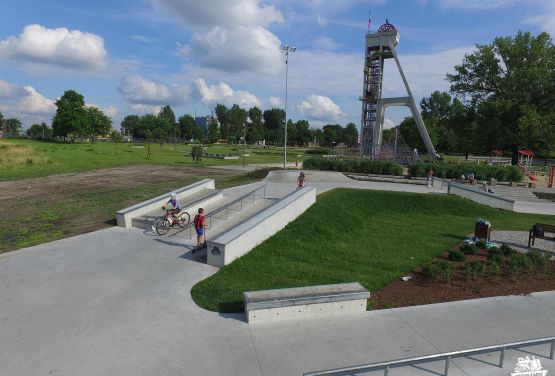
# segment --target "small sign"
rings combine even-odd
[[[528,356],[524,357],[519,357],[516,365],[514,369],[514,372],[510,373],[510,376],[546,376],[548,372],[547,370],[544,370],[540,362],[540,360],[533,356]]]
[[[214,246],[211,250],[211,254],[214,255],[220,255],[221,253],[220,249],[219,248],[219,247]]]

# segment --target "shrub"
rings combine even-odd
[[[500,249],[503,255],[508,256],[509,256],[516,253],[517,251],[511,247],[504,243],[503,243]]]
[[[519,275],[520,267],[525,265],[527,261],[523,261],[528,258],[523,254],[515,253],[510,256],[508,261],[509,267],[510,272],[513,278],[513,279],[518,280]]]
[[[544,254],[540,252],[536,251],[532,251],[528,253],[527,252],[526,256],[534,267],[538,269],[538,271],[545,275],[547,272],[550,262],[550,255]]]
[[[464,253],[466,255],[472,254],[476,254],[479,252],[479,248],[474,244],[467,244],[465,243],[460,247],[460,251]]]
[[[422,274],[425,279],[436,281],[439,276],[441,272],[440,268],[435,263],[431,263],[422,267]]]
[[[467,281],[471,279],[475,278],[479,275],[481,275],[485,273],[486,267],[485,263],[479,260],[474,260],[476,261],[466,261],[464,264],[464,273],[466,277]]]
[[[334,159],[318,158],[313,157],[303,160],[303,168],[308,169],[357,173],[372,174],[391,175],[402,176],[402,166],[396,162],[373,160],[354,160]]]
[[[328,155],[333,153],[333,150],[328,148],[315,148],[313,149],[306,149],[305,152],[307,154]]]
[[[448,252],[448,256],[450,260],[455,261],[465,261],[466,259],[466,255],[462,252],[458,250],[451,250]]]
[[[475,243],[476,247],[481,248],[479,249],[484,249],[486,246],[486,242],[482,241],[484,240],[480,240]]]
[[[488,261],[487,266],[486,265],[488,275],[490,278],[496,281],[499,277],[501,273],[501,268],[499,263],[494,261]]]
[[[496,253],[490,253],[487,258],[488,260],[496,263],[501,263],[503,259],[503,258],[502,254]]]
[[[480,165],[464,163],[459,164],[453,163],[417,163],[417,164],[409,166],[409,174],[414,177],[425,177],[427,169],[432,169],[436,177],[451,179],[459,179],[463,175],[473,172],[476,180],[489,180],[490,178],[494,178],[500,181],[522,181],[525,175],[515,166],[496,166]]]
[[[451,286],[452,277],[453,277],[455,270],[455,265],[451,263],[445,262],[446,263],[439,267],[442,269],[442,274],[443,278],[447,281],[448,285]]]

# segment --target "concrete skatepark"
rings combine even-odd
[[[160,237],[145,229],[113,227],[109,229],[24,249],[0,256],[1,343],[0,362],[3,375],[296,375],[307,372],[543,337],[555,335],[555,292],[536,293],[529,296],[510,296],[368,312],[331,319],[309,319],[247,325],[243,314],[220,314],[203,310],[194,304],[189,291],[194,284],[217,272],[218,268],[205,264],[206,253],[190,253],[194,240],[179,235]],[[544,369],[555,370],[555,362],[544,357],[550,350],[546,345],[519,351],[508,351],[504,370],[495,367],[498,355],[481,356],[453,361],[450,370],[451,375],[505,375],[512,371],[517,357],[532,353],[539,357]],[[320,193],[335,187],[378,189],[444,194],[445,190],[416,185],[353,181],[337,173],[307,172],[307,186],[312,186]],[[264,182],[223,190],[223,196],[228,199],[265,185],[267,199],[278,199],[294,191],[297,172],[273,172]],[[444,364],[440,363],[391,371],[396,375],[427,375],[441,373]]]

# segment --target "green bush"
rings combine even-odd
[[[479,248],[474,244],[468,244],[464,243],[460,248],[460,251],[464,253],[465,255],[476,254],[479,252]]]
[[[462,252],[458,250],[452,250],[448,252],[448,258],[453,261],[465,261],[466,259],[466,255]]]
[[[532,251],[528,253],[527,252],[526,256],[529,260],[532,266],[538,269],[537,270],[544,274],[546,274],[548,270],[550,263],[550,255],[544,254],[540,252],[536,251]]]
[[[469,280],[475,278],[479,275],[481,275],[485,273],[486,269],[486,265],[483,261],[477,260],[473,260],[475,261],[466,261],[464,264],[464,273],[468,281]]]
[[[311,154],[324,155],[328,155],[333,153],[333,150],[328,148],[316,148],[312,149],[307,149],[305,150],[305,154]]]
[[[503,258],[502,254],[496,253],[490,253],[487,258],[488,260],[496,263],[501,263],[503,259]]]
[[[503,255],[508,256],[509,256],[516,253],[517,251],[506,244],[504,242],[500,248],[500,249]]]
[[[435,263],[431,263],[422,267],[422,276],[426,279],[434,281],[438,278],[441,272],[440,268]]]
[[[479,248],[482,249],[484,249],[486,246],[486,242],[482,240],[478,240],[480,241],[476,241],[475,245]]]
[[[417,164],[409,166],[409,174],[413,177],[425,177],[427,169],[431,169],[434,171],[434,175],[440,178],[455,179],[460,179],[462,175],[466,175],[473,172],[476,180],[488,180],[493,177],[499,181],[522,181],[524,178],[524,173],[515,166],[500,166],[480,165],[464,163],[459,164],[451,163],[417,163]]]
[[[355,160],[331,159],[311,157],[304,160],[303,163],[303,168],[308,169],[330,171],[371,174],[403,176],[402,166],[397,163],[388,161],[368,160]]]
[[[501,268],[499,263],[495,261],[491,260],[489,260],[486,266],[487,272],[490,278],[494,280],[498,279],[501,273]]]

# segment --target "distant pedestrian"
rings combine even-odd
[[[197,235],[197,248],[202,248],[206,239],[205,233],[206,229],[206,224],[205,220],[204,209],[203,208],[199,208],[198,210],[198,214],[195,215],[194,220],[194,225]],[[204,236],[204,243],[203,240],[203,234]]]
[[[427,170],[426,177],[426,183],[429,188],[431,188],[433,184],[433,171],[431,168]]]
[[[298,178],[297,179],[297,190],[304,188],[305,184],[305,176],[304,172],[300,172],[300,174]]]

